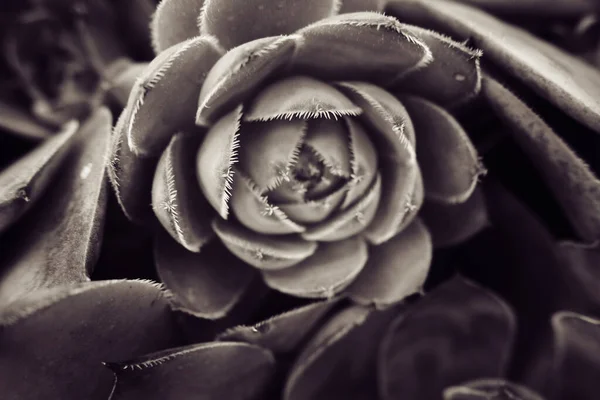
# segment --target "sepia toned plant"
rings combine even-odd
[[[600,73],[592,66],[529,33],[462,2],[434,0],[360,1],[162,0],[151,25],[155,58],[140,74],[115,125],[107,108],[96,108],[84,122],[69,121],[59,133],[0,173],[0,377],[0,391],[12,398],[169,399],[526,399],[594,399],[600,364],[598,357],[598,241],[600,237],[600,164],[595,160],[600,122]]]

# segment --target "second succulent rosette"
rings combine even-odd
[[[285,293],[306,298],[326,298],[343,292],[360,303],[392,304],[421,289],[432,257],[431,234],[417,215],[425,199],[441,206],[464,203],[471,199],[483,170],[472,142],[447,107],[459,107],[476,95],[481,87],[478,52],[435,32],[400,23],[397,19],[374,12],[339,9],[334,1],[299,5],[290,1],[285,12],[273,6],[261,11],[260,2],[207,3],[199,9],[199,32],[177,32],[171,19],[183,2],[164,2],[154,20],[154,41],[158,55],[139,79],[118,122],[112,152],[111,178],[124,212],[135,221],[153,220],[149,205],[167,233],[185,249],[198,253],[217,270],[225,262],[216,246],[237,256],[236,262],[260,270],[268,286]],[[180,284],[173,282],[173,257],[162,257],[164,244],[157,243],[159,274],[169,289]],[[483,210],[476,223],[457,233],[462,240],[486,222]],[[212,239],[223,244],[210,244],[212,252],[203,250]]]

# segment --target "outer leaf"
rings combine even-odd
[[[218,336],[218,340],[225,341],[236,341],[245,342],[261,346],[275,353],[288,353],[294,351],[296,348],[306,336],[338,302],[338,298],[325,301],[312,303],[312,304],[294,309],[261,322],[252,326],[239,326],[228,330]]]
[[[492,79],[486,76],[484,80],[483,94],[494,110],[509,127],[509,131],[517,142],[537,167],[579,235],[586,240],[591,241],[600,239],[600,214],[596,211],[600,209],[600,181],[589,168],[560,138],[547,124],[511,92]]]
[[[53,130],[48,127],[43,125],[37,121],[32,116],[8,103],[0,100],[0,126],[1,128],[24,138],[37,141],[49,138],[53,135]]]
[[[438,202],[453,204],[465,202],[471,195],[475,189],[480,175],[485,172],[478,158],[477,153],[467,134],[453,116],[440,107],[424,99],[410,97],[402,101],[410,114],[418,140],[417,156],[425,187],[425,198]]]
[[[155,53],[157,54],[174,45],[199,35],[200,32],[197,23],[198,18],[204,2],[203,0],[161,0],[157,7],[151,24],[152,42]]]
[[[111,116],[107,109],[100,109],[89,119],[75,135],[70,146],[69,153],[62,166],[61,173],[54,182],[42,201],[8,234],[2,244],[4,248],[0,260],[0,304],[4,304],[34,289],[68,283],[86,281],[96,261],[101,242],[107,193],[106,189],[105,162],[110,136]]]
[[[552,394],[552,398],[591,400],[597,398],[597,383],[600,378],[600,321],[589,317],[569,312],[559,312],[552,319],[552,325],[554,332],[554,344],[555,348],[554,355],[553,374],[548,377],[555,384]]]
[[[108,166],[108,175],[118,202],[127,218],[137,223],[155,223],[155,218],[151,206],[151,196],[153,179],[158,161],[158,157],[139,157],[131,151],[127,143],[127,132],[124,127],[128,118],[129,110],[125,109],[117,121],[111,141],[110,159]]]
[[[155,242],[155,259],[158,275],[166,287],[172,293],[171,302],[173,308],[198,317],[208,319],[217,319],[226,316],[249,288],[256,274],[252,268],[228,252],[217,240],[202,247],[199,254],[190,252],[166,235],[158,235]]]
[[[347,13],[351,13],[363,11],[372,11],[379,12],[383,7],[383,2],[379,0],[340,0],[341,6],[339,10],[339,14]]]
[[[103,281],[50,289],[42,289],[28,294],[4,310],[0,315],[0,347],[2,351],[0,358],[0,390],[4,399],[13,400],[50,398],[55,399],[67,399],[82,398],[93,400],[103,400],[108,398],[112,387],[113,375],[101,365],[101,361],[118,361],[179,344],[174,323],[167,301],[156,284],[143,281]]]
[[[484,9],[490,12],[502,15],[530,15],[536,18],[542,18],[546,16],[564,18],[570,16],[576,17],[593,12],[598,10],[598,4],[593,0],[555,0],[551,1],[541,0],[521,0],[517,1],[509,0],[459,0],[460,2],[470,4]]]
[[[366,266],[349,288],[345,292],[351,299],[360,304],[367,305],[373,304],[378,308],[382,308],[398,302],[412,294],[421,291],[429,270],[432,254],[432,245],[430,236],[425,226],[417,220],[404,230],[388,241],[371,249],[369,259]]]
[[[337,13],[337,0],[307,0],[300,2],[293,0],[283,0],[277,3],[260,0],[249,0],[242,2],[230,0],[206,0],[199,20],[201,33],[216,36],[224,47],[228,49],[252,40],[265,37],[291,33],[309,24]]]
[[[264,270],[275,270],[286,269],[313,255],[317,248],[317,243],[313,241],[308,241],[304,240],[297,235],[263,235],[249,230],[239,225],[235,222],[228,222],[216,217],[213,223],[213,228],[225,246],[238,257],[254,267]]]
[[[358,12],[360,13],[344,14],[319,21],[298,31],[300,45],[290,66],[290,73],[308,75],[327,80],[364,80],[388,83],[399,76],[423,67],[431,61],[431,54],[427,46],[394,18],[371,12]]]
[[[428,47],[433,55],[433,59],[427,66],[411,73],[406,74],[393,84],[396,92],[415,95],[444,106],[456,106],[466,102],[477,95],[481,87],[481,75],[479,59],[483,53],[468,47],[464,44],[455,41],[434,31],[411,26],[407,28],[412,34],[422,40]]]
[[[446,247],[456,245],[467,240],[489,225],[485,201],[484,197],[480,189],[476,189],[470,197],[464,203],[458,204],[444,204],[432,201],[424,203],[419,215],[423,220],[431,234],[434,247]]]
[[[115,386],[110,400],[164,399],[231,400],[246,400],[259,399],[274,372],[275,360],[270,352],[257,346],[239,343],[225,342],[198,344],[149,355],[129,362],[111,366],[116,376]]]
[[[287,380],[283,396],[284,400],[305,400],[314,399],[320,389],[336,366],[341,347],[337,344],[354,329],[365,321],[369,312],[367,308],[359,306],[352,306],[341,311],[327,322],[306,346],[296,361]]]
[[[66,124],[62,132],[46,141],[28,154],[12,164],[1,172],[0,177],[0,232],[5,230],[37,202],[58,172],[63,161],[67,155],[71,140],[78,130],[79,125],[76,121]]]
[[[176,45],[161,53],[151,62],[137,81],[131,93],[127,107],[127,119],[123,127],[126,131],[128,146],[136,155],[156,156],[166,148],[172,136],[179,131],[191,131],[194,126],[194,113],[201,86],[209,70],[224,52],[212,37],[197,37]]]
[[[586,245],[572,242],[561,242],[554,249],[562,263],[564,270],[572,280],[572,287],[577,289],[577,293],[584,298],[584,305],[578,311],[589,313],[596,316],[600,311],[600,300],[598,297],[598,288],[600,285],[600,271],[597,266],[600,265],[600,242],[596,242],[590,245]]]
[[[454,38],[464,40],[471,39],[473,44],[485,52],[486,58],[519,79],[560,108],[592,129],[598,131],[600,126],[600,74],[593,67],[522,30],[506,24],[475,8],[449,1],[403,0],[388,2],[387,10],[390,14],[399,16],[403,21],[449,34]]]
[[[380,393],[383,399],[409,398],[413,400],[438,398],[447,386],[459,384],[467,380],[486,377],[499,377],[505,373],[515,331],[515,321],[512,312],[504,302],[489,292],[460,278],[455,278],[436,289],[418,303],[405,315],[401,315],[390,327],[380,349],[379,356]]]
[[[196,134],[186,134],[180,133],[173,137],[168,147],[163,153],[156,170],[152,191],[152,203],[154,211],[159,220],[172,237],[188,250],[198,252],[203,245],[213,236],[211,221],[215,214],[211,206],[203,195],[197,183],[195,171],[193,167],[202,137]]]
[[[482,379],[473,381],[456,386],[448,388],[444,390],[444,400],[543,400],[541,396],[535,393],[529,389],[523,386],[500,379]]]
[[[329,243],[321,243],[314,254],[292,267],[280,270],[268,271],[263,271],[265,282],[272,288],[291,295],[309,298],[329,298],[341,291],[353,281],[365,265],[368,257],[366,244],[360,237],[356,236],[351,238]]]
[[[294,36],[285,36],[281,37],[269,37],[255,40],[241,45],[230,50],[217,61],[208,74],[200,92],[196,120],[196,124],[207,126],[246,100],[257,91],[262,83],[289,62],[296,48],[296,42]]]

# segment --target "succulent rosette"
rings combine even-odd
[[[196,251],[208,268],[219,269],[226,250],[238,258],[237,264],[260,270],[267,285],[284,293],[310,298],[327,298],[343,292],[361,303],[391,304],[421,289],[431,259],[432,243],[428,229],[417,216],[425,198],[435,208],[447,208],[470,201],[483,169],[471,140],[448,108],[462,106],[480,92],[479,52],[432,31],[401,23],[395,18],[367,10],[377,5],[331,2],[297,3],[288,1],[279,8],[257,2],[239,3],[165,1],[158,7],[153,26],[157,57],[141,75],[116,126],[112,157],[111,180],[124,211],[133,220],[153,220],[151,211],[182,249],[174,250],[160,238],[156,247],[159,275],[184,309],[202,313],[185,293],[194,269],[191,262],[187,271],[169,260],[171,251]],[[486,223],[484,207],[475,198],[477,218],[449,235],[448,242],[466,238]],[[177,12],[193,15],[200,25],[181,33],[171,27]]]
[[[152,25],[156,58],[140,76],[115,127],[108,111],[101,108],[82,124],[75,122],[0,173],[0,391],[9,398],[172,399],[478,399],[595,399],[600,363],[598,356],[600,303],[597,296],[600,229],[600,186],[597,154],[600,119],[600,74],[593,67],[530,34],[469,6],[450,1],[408,0],[389,2],[284,2],[164,0],[157,9]],[[489,172],[480,186],[483,163]],[[118,207],[139,226],[126,222]],[[154,254],[146,239],[154,237]]]

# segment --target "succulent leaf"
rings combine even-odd
[[[115,386],[109,400],[160,399],[179,399],[218,400],[222,399],[241,400],[260,399],[275,370],[275,361],[273,355],[268,350],[250,344],[224,342],[220,343],[211,342],[191,345],[147,355],[141,358],[132,360],[128,363],[114,364],[110,366],[115,373]]]
[[[200,34],[200,30],[198,26],[198,17],[204,4],[204,0],[161,0],[157,7],[151,22],[151,27],[152,43],[155,53],[158,54],[172,46],[179,43],[195,37]]]
[[[296,39],[290,35],[280,37],[269,37],[255,40],[241,45],[230,50],[218,60],[209,72],[199,94],[198,107],[196,114],[196,124],[204,126],[208,125],[239,104],[245,102],[260,89],[260,85],[268,78],[289,62],[296,48]]]
[[[526,387],[501,379],[480,379],[444,389],[444,400],[544,400],[541,396]]]
[[[74,121],[65,125],[61,132],[47,140],[28,154],[12,164],[0,173],[0,232],[4,231],[22,216],[37,202],[58,172],[64,160],[68,154],[69,145],[79,129],[79,124]]]
[[[376,12],[380,12],[383,7],[383,1],[379,0],[340,0],[341,6],[337,14],[352,13],[366,11]]]
[[[149,65],[139,78],[131,93],[127,107],[130,111],[124,126],[127,132],[127,141],[130,148],[136,155],[156,156],[164,150],[175,133],[181,131],[191,131],[194,126],[194,114],[202,83],[210,69],[224,53],[212,37],[197,37],[176,45],[159,54]]]
[[[298,48],[289,67],[290,74],[303,74],[326,80],[362,80],[382,82],[389,82],[400,74],[421,68],[431,61],[431,53],[424,43],[410,33],[394,18],[371,12],[361,12],[357,13],[344,14],[319,21],[299,30]]]
[[[233,222],[229,222],[218,218],[213,223],[213,228],[225,246],[235,255],[249,264],[259,269],[268,271],[273,270],[286,269],[313,255],[317,248],[317,243],[304,240],[296,235],[262,235],[245,228]]]
[[[305,228],[289,218],[284,210],[270,202],[268,198],[262,194],[262,192],[251,179],[245,176],[238,170],[236,170],[237,177],[234,181],[233,191],[231,203],[232,210],[238,221],[246,227],[259,233],[266,234],[287,234],[303,232]]]
[[[475,6],[500,15],[533,15],[539,18],[550,17],[576,17],[597,11],[597,2],[594,0],[554,0],[550,3],[545,0],[521,0],[517,2],[509,0],[460,0],[461,2]]]
[[[485,76],[482,93],[493,109],[509,127],[509,131],[517,142],[537,167],[579,235],[587,241],[600,240],[600,215],[597,211],[600,207],[600,181],[589,168],[545,122],[517,97],[493,79]]]
[[[383,308],[399,302],[410,295],[421,291],[428,273],[432,257],[432,244],[430,235],[426,227],[419,220],[415,220],[408,227],[388,241],[371,249],[367,264],[363,270],[344,293],[357,303],[364,305],[373,305],[378,308]]]
[[[564,311],[554,315],[552,319],[552,326],[554,334],[554,358],[552,375],[547,378],[554,381],[552,394],[557,398],[591,400],[596,397],[596,384],[600,378],[598,371],[600,371],[600,321],[595,319],[571,312]]]
[[[238,302],[249,288],[256,275],[253,269],[226,250],[219,241],[214,241],[202,247],[199,253],[191,253],[163,233],[156,237],[154,249],[156,266],[159,277],[171,294],[169,298],[171,305],[175,310],[179,310],[197,317],[212,320],[222,318],[227,315]]]
[[[412,123],[404,106],[388,92],[374,85],[360,82],[340,82],[337,86],[356,104],[362,108],[364,112],[360,119],[369,134],[369,139],[375,146],[379,160],[379,170],[382,180],[382,196],[379,207],[371,224],[367,229],[366,235],[372,243],[379,244],[388,240],[397,233],[398,228],[414,211],[420,207],[420,203],[413,203],[413,199],[418,200],[417,196],[421,178],[416,160],[414,129]]]
[[[160,158],[155,174],[152,190],[152,205],[156,216],[163,226],[173,238],[188,250],[196,252],[213,236],[211,222],[214,215],[214,211],[203,195],[198,185],[195,170],[189,167],[194,165],[197,153],[200,146],[201,136],[196,133],[178,133],[172,139],[169,145]]]
[[[107,196],[105,158],[108,151],[112,119],[109,110],[102,108],[90,117],[72,137],[69,142],[68,154],[61,166],[59,174],[36,204],[10,233],[3,238],[0,262],[0,306],[33,290],[68,283],[87,281],[97,259],[102,237]]]
[[[307,0],[300,2],[293,0],[281,0],[277,2],[262,0],[249,0],[242,2],[231,0],[206,0],[199,19],[200,33],[216,36],[225,48],[229,49],[255,39],[277,35],[290,34],[309,24],[335,14],[337,10],[337,0]]]
[[[82,398],[93,400],[108,399],[113,383],[112,373],[102,366],[103,361],[117,361],[138,356],[172,346],[180,345],[171,311],[159,285],[146,281],[99,281],[30,292],[3,310],[0,315],[0,346],[3,350],[0,359],[0,388],[5,398],[11,400],[41,398],[65,399]]]
[[[446,387],[479,378],[504,376],[516,328],[515,318],[509,307],[499,298],[482,288],[459,277],[440,286],[423,298],[406,313],[398,317],[390,326],[380,348],[379,371],[380,395],[382,399],[410,398],[415,400],[437,398]]]
[[[450,204],[462,203],[468,199],[474,191],[480,176],[485,173],[476,151],[467,134],[456,119],[445,110],[425,99],[414,97],[403,98],[403,103],[410,115],[419,141],[417,154],[425,188],[425,198],[433,201]]]
[[[238,161],[239,141],[242,113],[242,107],[240,106],[233,111],[223,117],[208,130],[197,154],[196,171],[200,188],[207,199],[221,217],[227,219],[229,212],[229,203],[233,189],[234,171],[234,166]]]
[[[4,101],[0,101],[0,128],[8,131],[28,140],[33,140],[37,141],[49,138],[54,134],[54,130],[35,120],[35,118],[24,111]]]
[[[505,23],[475,8],[450,1],[401,0],[387,3],[386,11],[392,15],[396,15],[403,21],[450,35],[457,40],[472,40],[473,45],[485,52],[486,59],[517,78],[571,116],[596,131],[600,131],[600,76],[595,68],[522,30]]]
[[[368,256],[367,244],[358,235],[348,239],[327,243],[320,243],[313,255],[298,263],[294,267],[278,270],[263,270],[263,276],[267,285],[276,290],[296,296],[310,298],[330,298],[344,289],[351,283],[365,266]]]
[[[378,175],[361,197],[344,209],[339,210],[326,220],[308,227],[305,232],[300,235],[307,240],[314,240],[327,242],[341,240],[348,238],[363,231],[373,220],[378,208],[382,194],[381,176]]]
[[[348,134],[343,123],[329,119],[321,118],[309,120],[307,134],[304,143],[320,155],[326,165],[331,171],[335,175],[346,177],[350,177],[351,171],[349,144]]]
[[[355,329],[365,322],[369,313],[369,309],[361,306],[350,306],[336,314],[322,326],[315,336],[313,336],[293,365],[284,390],[283,400],[305,400],[314,399],[337,365],[340,348],[339,344]]]
[[[292,220],[300,224],[305,224],[305,225],[318,223],[324,221],[332,214],[337,211],[342,202],[346,196],[347,192],[347,188],[344,186],[335,191],[331,194],[317,200],[303,201],[292,203],[282,203],[277,206]]]
[[[306,136],[307,126],[306,121],[296,119],[291,121],[271,121],[265,122],[243,123],[241,127],[239,158],[238,167],[253,183],[262,194],[277,187],[284,180],[289,179],[290,169],[297,160],[298,154]]]
[[[436,32],[413,26],[405,28],[425,43],[433,54],[433,60],[424,68],[402,75],[393,83],[394,91],[399,93],[415,95],[444,106],[451,107],[460,105],[475,97],[479,93],[481,86],[481,76],[480,63],[481,51],[471,49],[464,45]]]
[[[128,118],[129,110],[125,109],[117,120],[111,140],[111,147],[108,164],[108,175],[118,202],[127,218],[134,222],[141,224],[149,224],[156,220],[151,207],[151,195],[153,179],[158,161],[158,157],[141,157],[132,152],[127,143],[127,132],[124,127]]]
[[[457,204],[446,204],[433,201],[426,201],[418,214],[423,220],[431,234],[434,248],[453,246],[461,243],[467,240],[485,228],[489,226],[489,222],[484,197],[480,189],[476,189],[470,197],[465,202]]]
[[[335,88],[323,82],[307,76],[295,76],[280,80],[267,86],[253,99],[244,115],[244,121],[268,121],[278,119],[291,120],[296,118],[305,119],[312,119],[323,118],[336,120],[344,116],[355,116],[361,114],[361,109],[354,104],[345,96]]]
[[[297,347],[310,332],[338,302],[339,299],[332,299],[314,303],[291,310],[268,319],[252,326],[240,326],[229,329],[218,336],[217,340],[222,341],[229,341],[244,342],[257,345],[268,349],[276,354],[281,353],[285,354],[294,351]]]

